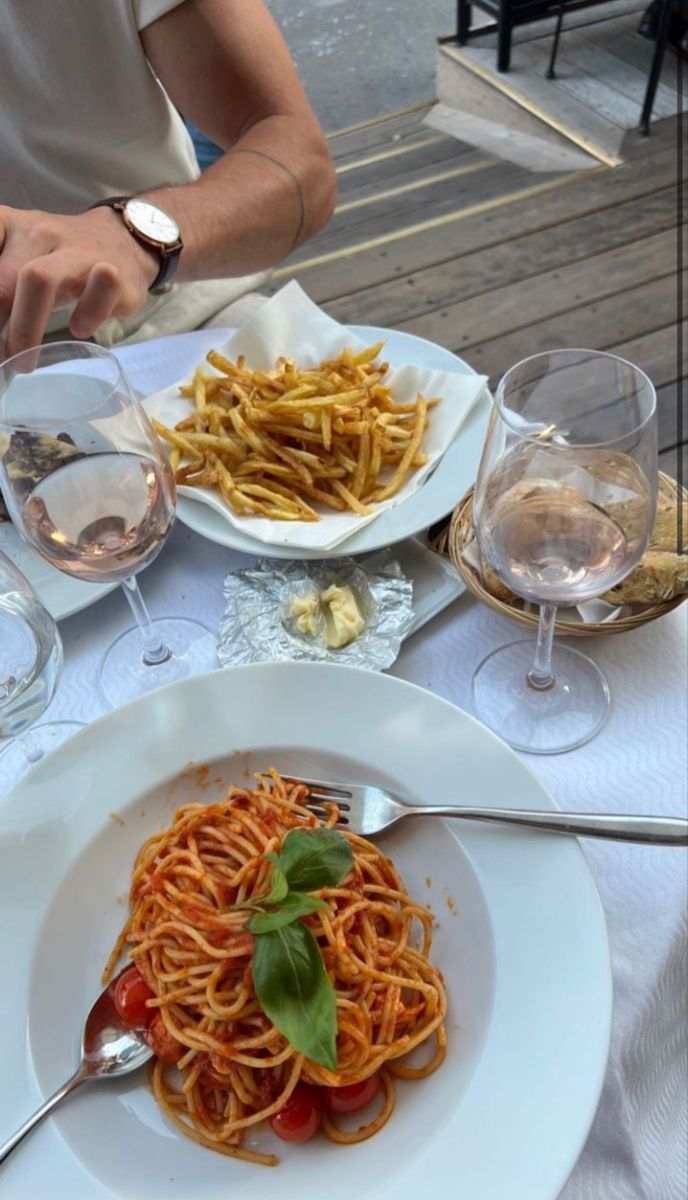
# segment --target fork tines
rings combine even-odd
[[[290,781],[305,786],[309,792],[309,796],[305,806],[308,810],[320,819],[327,817],[328,813],[324,805],[328,803],[335,803],[342,814],[350,812],[350,805],[347,801],[352,799],[352,792],[339,784],[326,781],[305,779],[300,777],[290,776],[284,776]],[[343,815],[337,824],[348,824],[348,819]]]
[[[304,807],[313,815],[321,821],[325,821],[329,815],[328,811],[325,809],[309,803]],[[347,815],[341,812],[341,809],[336,824],[337,827],[341,826],[345,826],[349,824],[349,819]]]
[[[351,807],[346,801],[352,799],[352,792],[338,784],[322,781],[312,780],[291,776],[286,776],[289,781],[305,786],[309,792],[309,800],[318,800],[335,803],[340,809],[347,810]]]

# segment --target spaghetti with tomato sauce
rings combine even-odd
[[[306,1141],[320,1129],[330,1140],[347,1145],[367,1139],[384,1126],[395,1107],[395,1078],[415,1080],[431,1074],[444,1059],[446,999],[441,973],[430,961],[432,913],[411,901],[394,866],[376,846],[359,836],[344,833],[353,855],[353,867],[338,886],[321,888],[315,895],[326,904],[302,919],[315,938],[336,999],[336,1070],[325,1067],[296,1051],[261,1008],[251,972],[256,936],[246,929],[250,910],[241,906],[262,899],[270,890],[273,867],[264,855],[277,853],[290,831],[334,827],[339,816],[335,805],[328,806],[327,820],[321,823],[306,807],[308,790],[271,772],[257,777],[256,789],[232,786],[222,803],[185,805],[177,811],[170,828],[151,836],[136,857],[129,898],[129,915],[104,971],[103,983],[109,982],[125,950],[135,964],[117,977],[115,1001],[122,1020],[144,1030],[154,1053],[151,1077],[154,1096],[169,1119],[187,1136],[211,1149],[256,1163],[276,1165],[277,1157],[245,1148],[246,1133],[266,1120],[285,1141]],[[344,1128],[336,1119],[374,1105],[371,1117],[355,1130]],[[404,1063],[405,1056],[426,1041],[431,1047],[421,1066]]]

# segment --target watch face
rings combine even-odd
[[[130,200],[126,203],[124,211],[128,220],[135,229],[144,236],[165,246],[172,246],[179,240],[180,232],[176,221],[163,210],[147,201],[135,198]]]

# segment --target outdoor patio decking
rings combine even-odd
[[[511,364],[530,353],[559,346],[603,348],[633,360],[650,374],[658,388],[661,465],[672,474],[677,473],[677,446],[687,435],[678,413],[679,384],[688,356],[679,354],[677,331],[677,118],[656,121],[649,139],[629,131],[623,146],[623,165],[560,174],[536,173],[477,150],[422,123],[431,104],[332,135],[331,145],[340,177],[339,210],[326,230],[290,258],[276,273],[273,289],[292,276],[327,311],[343,322],[393,327],[428,338],[458,353],[495,382]]]

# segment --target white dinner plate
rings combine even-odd
[[[274,545],[259,541],[242,532],[206,504],[179,494],[177,501],[177,517],[192,530],[221,545],[250,554],[287,559],[325,559],[361,554],[394,544],[419,533],[447,514],[475,481],[491,406],[489,395],[485,392],[469,414],[457,437],[419,490],[400,503],[386,510],[350,537],[329,550],[316,550]],[[407,364],[439,370],[475,374],[472,368],[451,352],[422,338],[402,332],[370,326],[347,326],[350,332],[369,344],[383,339],[385,343],[384,356],[393,367]]]
[[[53,567],[44,560],[21,539],[11,522],[1,522],[0,527],[0,548],[23,573],[54,620],[59,621],[77,613],[94,603],[115,589],[118,585],[112,582],[96,584],[74,579]]]
[[[578,843],[562,837],[430,819],[402,824],[382,840],[416,898],[432,906],[438,922],[431,956],[443,972],[449,996],[447,1060],[431,1078],[399,1084],[397,1106],[387,1126],[372,1140],[341,1148],[320,1137],[301,1147],[277,1142],[269,1131],[255,1134],[253,1144],[278,1149],[281,1164],[273,1170],[222,1157],[191,1142],[167,1124],[141,1075],[82,1089],[16,1150],[0,1171],[0,1197],[24,1200],[50,1195],[71,1200],[161,1200],[172,1196],[185,1200],[285,1200],[404,1200],[461,1195],[470,1200],[555,1200],[576,1160],[595,1112],[605,1070],[611,1019],[611,977],[606,929],[598,896]],[[87,726],[35,769],[0,810],[0,959],[4,969],[0,997],[0,1143],[74,1068],[83,1015],[99,990],[99,976],[121,922],[134,853],[190,797],[212,801],[228,781],[246,782],[247,772],[273,765],[285,772],[386,784],[417,804],[459,801],[548,809],[554,802],[515,754],[473,718],[426,691],[391,677],[340,666],[278,663],[220,671],[157,691]],[[212,764],[204,784],[190,761]]]

